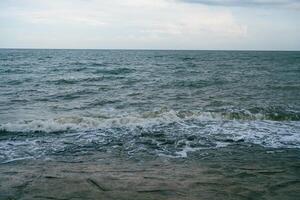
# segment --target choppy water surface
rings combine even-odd
[[[6,162],[17,159],[32,158],[45,158],[51,155],[74,155],[97,151],[107,152],[117,150],[132,156],[144,154],[173,157],[188,157],[191,152],[204,152],[208,149],[220,149],[235,145],[243,145],[253,148],[259,146],[268,149],[300,149],[300,52],[252,52],[218,51],[145,51],[93,50],[9,50],[1,49],[0,54],[0,162]]]

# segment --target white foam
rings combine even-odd
[[[135,114],[136,115],[119,116],[111,118],[84,117],[74,116],[68,116],[50,119],[45,120],[41,120],[21,121],[14,123],[8,123],[0,125],[0,129],[12,132],[43,132],[50,133],[48,132],[71,131],[82,131],[93,130],[101,128],[121,127],[125,126],[130,127],[143,126],[141,127],[156,125],[154,124],[166,123],[179,122],[189,118],[196,117],[201,117],[195,115],[183,118],[179,117],[177,112],[170,110],[172,111],[162,112],[145,113],[141,115]],[[204,118],[208,119],[207,115],[204,113]]]
[[[221,134],[234,141],[244,141],[250,143],[257,144],[265,147],[280,148],[300,148],[300,122],[285,122],[263,121],[230,121],[223,125],[218,128]]]
[[[188,152],[194,152],[203,148],[193,148],[189,146],[185,146],[181,151],[176,152],[176,154],[180,157],[186,158],[188,154]]]
[[[21,122],[2,124],[0,128],[11,132],[43,132],[48,133],[52,132],[77,131],[86,132],[101,129],[107,129],[125,127],[129,129],[133,129],[139,127],[146,128],[161,124],[166,125],[176,123],[177,125],[171,128],[178,134],[183,134],[190,133],[200,134],[204,137],[209,137],[213,138],[216,147],[220,148],[227,145],[226,139],[234,141],[243,141],[268,147],[279,148],[300,148],[300,121],[282,121],[280,122],[264,120],[232,120],[224,119],[217,114],[209,113],[181,113],[171,110],[160,110],[160,111],[144,113],[140,115],[136,114],[131,115],[119,116],[109,118],[101,117],[90,117],[68,116],[44,120],[21,121]],[[184,149],[187,151],[177,152],[183,157],[190,149]],[[174,139],[178,136],[174,134]]]

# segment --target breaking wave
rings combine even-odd
[[[113,149],[118,149],[126,152],[130,155],[134,154],[145,153],[176,158],[181,157],[185,157],[194,152],[214,148],[221,148],[231,145],[248,144],[253,145],[258,145],[269,148],[300,148],[300,125],[299,121],[286,120],[282,121],[269,120],[268,116],[258,115],[242,115],[205,112],[194,112],[167,110],[162,109],[157,111],[133,115],[113,117],[104,116],[90,117],[69,116],[43,120],[35,120],[12,123],[2,124],[0,128],[0,151],[1,149],[0,161],[6,162],[10,160],[31,157],[35,158],[50,155],[64,155],[68,154],[75,155],[89,151],[109,151]]]
[[[91,117],[86,116],[82,117],[78,116],[67,116],[43,120],[41,119],[20,121],[16,123],[9,123],[0,125],[0,130],[8,132],[43,132],[47,133],[56,132],[83,131],[94,130],[102,128],[125,127],[131,128],[138,127],[145,127],[160,124],[178,123],[183,122],[186,120],[211,121],[226,121],[230,120],[239,121],[280,121],[284,122],[295,121],[300,121],[300,114],[296,113],[282,114],[278,113],[264,114],[259,113],[253,114],[248,111],[240,112],[229,112],[225,113],[207,112],[201,112],[179,111],[161,109],[161,110],[139,114],[111,117],[107,116]]]

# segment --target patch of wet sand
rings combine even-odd
[[[300,195],[300,162],[294,158],[294,162],[282,163],[280,159],[263,163],[250,160],[230,159],[205,161],[196,159],[173,159],[161,157],[153,159],[146,159],[142,161],[125,157],[105,154],[101,155],[97,154],[96,158],[91,155],[91,159],[77,157],[76,160],[64,161],[59,159],[44,161],[40,160],[20,161],[0,165],[0,199],[20,199],[24,200],[39,199],[69,200],[74,199],[102,199],[135,200],[139,199],[156,200],[171,200],[176,199],[180,200],[207,199],[299,199]]]

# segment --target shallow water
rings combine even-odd
[[[300,164],[299,153],[298,149],[272,150],[267,151],[263,147],[255,146],[251,148],[241,145],[235,145],[221,149],[210,149],[204,152],[202,151],[190,153],[188,159],[184,158],[150,157],[145,155],[142,160],[138,156],[130,157],[119,152],[110,153],[104,152],[95,152],[88,155],[66,155],[56,156],[45,161],[37,160],[25,160],[12,162],[0,165],[0,199],[20,199],[29,200],[34,199],[38,200],[53,199],[100,199],[109,200],[118,199],[148,200],[165,199],[192,200],[205,199],[226,199],[235,200],[247,199],[298,200],[300,196],[299,186],[300,188]]]

